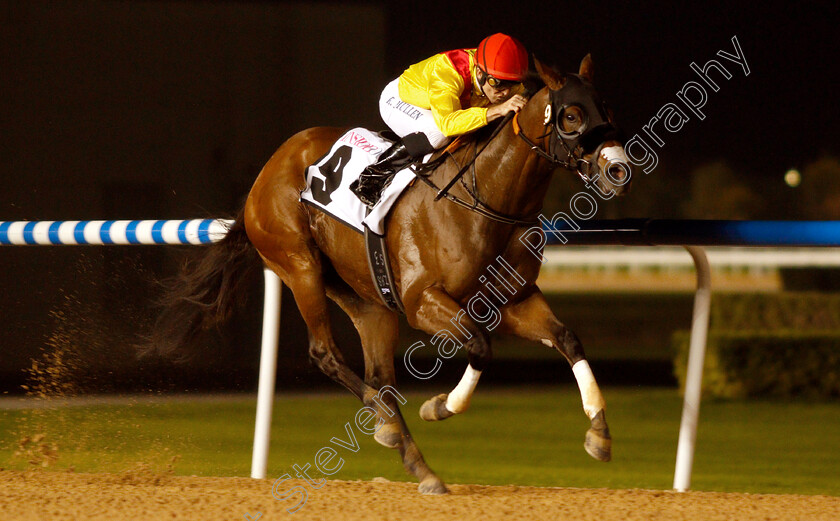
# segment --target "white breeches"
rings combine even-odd
[[[384,88],[381,95],[379,104],[381,117],[388,126],[392,130],[400,137],[415,133],[423,133],[434,148],[439,149],[451,140],[439,130],[434,120],[431,110],[418,107],[409,103],[402,101],[399,96],[398,89],[399,79],[395,79]]]

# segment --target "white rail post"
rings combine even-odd
[[[684,399],[676,462],[673,489],[682,492],[687,491],[690,485],[694,456],[701,397],[701,388],[709,321],[711,297],[711,287],[710,266],[703,247],[685,246],[686,250],[691,254],[696,268],[697,278],[697,289],[695,294]]]
[[[279,277],[269,269],[265,267],[264,272],[265,285],[263,319],[257,405],[251,473],[251,478],[264,479],[266,475],[276,374],[281,298],[282,283]]]

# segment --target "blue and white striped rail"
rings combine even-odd
[[[232,221],[220,219],[190,219],[188,220],[100,220],[78,221],[0,221],[0,245],[154,245],[171,244],[196,245],[207,244],[221,240],[226,234]]]

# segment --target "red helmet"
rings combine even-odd
[[[511,36],[500,33],[496,33],[482,40],[478,46],[475,55],[477,64],[483,72],[501,80],[521,81],[525,79],[528,68],[528,55],[523,44]]]

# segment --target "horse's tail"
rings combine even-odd
[[[228,319],[237,303],[242,302],[249,277],[260,264],[256,250],[247,237],[242,210],[222,240],[203,248],[196,248],[191,258],[184,263],[178,275],[162,282],[164,294],[157,302],[162,309],[151,331],[139,349],[141,356],[156,354],[167,357],[187,359],[196,354],[196,342],[203,333]]]

